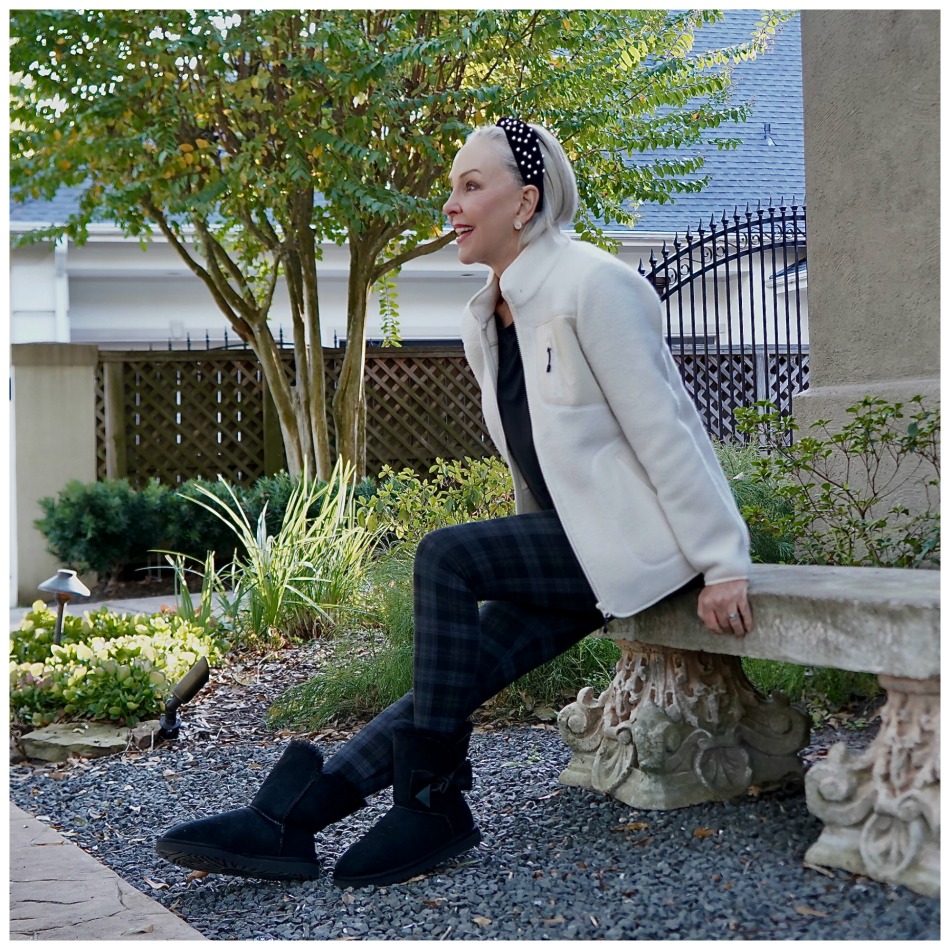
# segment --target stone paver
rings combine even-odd
[[[10,938],[14,940],[205,940],[201,934],[160,904],[138,891],[76,845],[10,802]]]

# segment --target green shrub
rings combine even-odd
[[[916,396],[907,404],[868,397],[845,410],[852,419],[834,430],[829,420],[817,420],[809,427],[809,434],[801,435],[793,418],[783,417],[771,403],[761,401],[752,409],[736,410],[740,430],[757,440],[763,448],[755,465],[761,480],[772,484],[790,509],[780,516],[758,505],[748,505],[744,513],[759,529],[795,539],[795,559],[798,563],[917,568],[939,564],[939,513],[936,501],[930,498],[939,485],[939,410],[924,409],[922,397]],[[923,511],[911,512],[900,498],[907,485],[922,486],[928,503]]]
[[[380,474],[375,494],[357,498],[361,522],[371,530],[381,530],[390,542],[413,548],[424,535],[440,527],[514,514],[514,494],[509,469],[500,458],[466,459],[462,461],[447,461],[439,458],[429,470],[429,478],[421,477],[410,468],[397,472],[387,465]]]
[[[730,443],[717,443],[715,447],[718,458],[728,481],[738,508],[746,520],[750,535],[750,555],[754,563],[788,563],[794,559],[794,541],[785,527],[792,513],[791,506],[778,490],[778,484],[773,480],[764,478],[758,469],[760,451],[753,445]]]
[[[10,708],[14,719],[37,727],[59,719],[93,719],[132,724],[161,712],[172,688],[202,655],[212,664],[221,656],[222,645],[205,629],[173,615],[135,616],[113,614],[104,609],[86,614],[82,619],[66,616],[62,645],[52,645],[53,614],[39,600],[11,636],[11,673]]]
[[[193,503],[213,496],[226,504],[236,503],[255,526],[264,511],[268,534],[277,534],[283,521],[285,510],[299,480],[282,472],[258,479],[251,487],[231,486],[224,480],[190,479],[176,489],[152,482],[143,489],[135,489],[124,479],[87,483],[72,481],[57,495],[40,501],[45,516],[34,523],[47,540],[48,550],[62,563],[79,571],[94,571],[109,583],[148,563],[151,551],[171,551],[181,554],[190,562],[203,563],[211,551],[218,565],[227,566],[236,552],[246,554],[242,538],[235,535],[232,527],[218,517],[217,512]],[[354,494],[368,504],[377,490],[373,479],[365,478],[356,483]]]
[[[167,488],[156,481],[139,490],[134,489],[126,479],[87,483],[73,480],[55,497],[42,498],[39,503],[45,515],[33,523],[47,539],[47,550],[62,563],[80,572],[92,571],[111,582],[117,581],[124,567],[146,563],[150,549],[163,546],[166,538]]]
[[[238,542],[232,531],[211,512],[193,502],[197,499],[207,497],[208,492],[223,501],[230,499],[227,483],[219,480],[191,479],[175,491],[170,492],[166,512],[166,534],[163,546],[196,561],[203,562],[209,552],[214,552],[218,564],[228,564],[233,558]],[[243,497],[243,490],[236,489],[239,497]]]
[[[754,535],[774,538],[777,543],[794,542],[791,561],[852,566],[917,567],[935,565],[939,559],[939,514],[934,505],[915,515],[896,499],[902,485],[912,479],[923,485],[927,493],[938,484],[939,411],[924,410],[921,397],[912,398],[909,406],[868,397],[846,410],[852,419],[833,432],[829,420],[817,420],[810,428],[811,435],[795,436],[799,429],[794,419],[781,416],[770,402],[760,402],[752,409],[736,410],[740,430],[755,439],[761,448],[755,450],[755,479],[772,487],[774,498],[746,497],[740,505]],[[791,664],[773,661],[745,659],[742,664],[751,682],[763,693],[781,689],[792,700],[810,705],[816,718],[856,697],[871,697],[881,690],[875,675]]]

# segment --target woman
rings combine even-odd
[[[699,586],[698,615],[713,632],[743,636],[753,625],[747,595],[748,535],[711,446],[663,339],[658,298],[647,281],[608,253],[560,235],[577,211],[575,175],[557,140],[544,128],[508,119],[473,132],[454,160],[445,212],[456,233],[459,260],[489,266],[489,281],[466,308],[463,331],[466,355],[482,389],[483,411],[490,434],[512,469],[518,515],[435,530],[419,544],[414,571],[414,688],[355,735],[324,766],[318,748],[293,739],[249,806],[173,828],[156,843],[159,854],[185,867],[270,879],[315,878],[319,873],[313,835],[366,804],[364,798],[392,784],[394,806],[335,866],[334,881],[341,886],[396,883],[477,845],[480,835],[462,793],[471,788],[468,718],[478,706],[523,674],[556,656],[614,616],[629,616],[677,591]]]

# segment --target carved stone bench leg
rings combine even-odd
[[[797,753],[808,743],[809,720],[780,693],[767,700],[746,679],[739,658],[663,648],[625,640],[617,642],[623,652],[610,687],[597,698],[589,687],[581,691],[576,702],[562,710],[558,719],[561,736],[575,754],[559,781],[611,794],[628,805],[646,809],[673,809],[703,802],[728,799],[745,793],[751,785],[765,787],[803,774]]]
[[[879,676],[889,696],[881,712],[881,729],[871,746],[864,753],[852,754],[843,742],[832,747],[824,760],[811,768],[806,776],[806,799],[809,810],[826,824],[817,842],[805,853],[807,863],[841,868],[882,881],[901,884],[930,897],[939,895],[940,825],[939,742],[940,680],[920,681]]]

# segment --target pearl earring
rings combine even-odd
[[[522,229],[522,222],[518,220],[517,219],[514,223],[514,227],[517,231]]]

